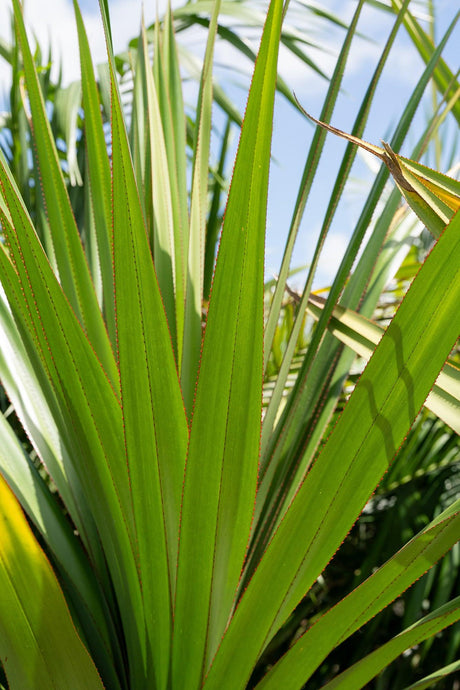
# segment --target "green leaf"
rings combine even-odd
[[[415,46],[425,63],[427,64],[431,58],[435,48],[432,40],[420,25],[412,12],[407,12],[404,21],[405,27]],[[449,98],[458,87],[458,73],[456,75],[452,72],[444,59],[440,57],[433,75],[433,79],[441,96],[448,95]],[[460,101],[458,98],[453,110],[454,116],[460,125]],[[403,0],[390,0],[395,11],[399,11]]]
[[[457,500],[457,504],[442,514],[411,540],[390,559],[358,587],[314,623],[293,645],[287,652],[272,668],[258,685],[258,690],[275,690],[281,686],[285,690],[300,690],[331,651],[349,637],[386,606],[393,601],[442,557],[445,552],[457,539],[460,522],[460,515],[454,511],[460,506]]]
[[[322,686],[328,690],[338,688],[345,690],[355,690],[363,687],[394,659],[407,649],[418,644],[456,622],[460,619],[460,596],[437,609],[355,664],[328,683]]]
[[[280,269],[280,273],[271,305],[265,332],[264,348],[266,361],[271,348],[280,308],[289,271],[292,254],[300,224],[314,179],[325,140],[325,133],[317,128],[314,134],[305,165],[297,197],[294,211]],[[321,113],[321,118],[327,121],[331,117],[341,86],[347,60],[360,15],[364,2],[360,0],[357,5],[340,52],[326,95]]]
[[[151,190],[152,223],[153,231],[153,252],[155,263],[155,270],[167,317],[172,342],[177,348],[177,304],[183,300],[183,293],[181,289],[181,276],[176,274],[180,262],[176,257],[177,245],[175,235],[174,216],[166,146],[161,117],[159,101],[149,57],[144,25],[142,31],[142,50],[139,54],[139,60],[143,61],[141,74],[145,90],[146,130],[147,151],[150,157],[148,167],[150,178],[145,188]]]
[[[188,429],[168,325],[155,272],[134,172],[113,63],[111,58],[109,62],[112,90],[113,252],[117,335],[126,462],[129,472],[137,539],[145,621],[138,620],[139,627],[145,625],[148,645],[144,659],[146,679],[160,688],[166,686],[169,669],[169,654],[172,620],[172,600],[175,582],[181,493],[188,434]]]
[[[0,655],[11,690],[31,687],[35,690],[68,689],[70,679],[75,690],[103,690],[103,686],[92,660],[76,632],[64,598],[51,567],[35,539],[18,503],[2,477],[0,477]]]
[[[87,37],[80,10],[76,1],[74,0],[74,8],[79,40],[81,71],[81,85],[83,97],[83,102],[88,174],[88,182],[91,211],[94,218],[98,263],[101,276],[103,300],[102,308],[113,348],[115,348],[115,323],[113,289],[111,191],[110,161],[108,157],[102,120],[98,90]]]
[[[0,157],[0,184],[9,215],[0,213],[3,230],[9,251],[8,257],[4,246],[0,246],[0,274],[5,292],[36,374],[43,386],[60,432],[69,444],[73,470],[77,473],[98,529],[126,628],[128,640],[134,659],[138,643],[136,617],[140,602],[140,585],[135,564],[135,537],[132,501],[123,449],[123,433],[120,403],[96,355],[49,265],[9,173],[4,167]]]
[[[74,533],[68,521],[59,508],[56,501],[35,467],[21,447],[12,429],[0,413],[0,472],[12,490],[30,519],[41,534],[54,558],[61,577],[66,583],[68,596],[78,611],[78,619],[92,655],[102,673],[115,689],[120,687],[110,649],[117,646],[114,630],[114,623],[84,551],[79,540]]]
[[[222,223],[221,210],[222,198],[228,191],[225,179],[225,168],[229,146],[231,141],[231,120],[228,118],[221,140],[221,147],[219,152],[217,169],[214,174],[214,186],[212,190],[212,197],[207,221],[206,236],[205,258],[204,263],[204,280],[203,295],[205,303],[209,300],[209,297],[212,281],[217,243]]]
[[[177,336],[176,352],[177,362],[182,362],[182,354],[185,311],[185,299],[187,275],[187,260],[189,248],[189,213],[188,209],[186,129],[181,74],[176,41],[173,26],[172,8],[169,6],[165,15],[163,33],[157,36],[158,43],[156,49],[157,58],[154,65],[156,88],[161,95],[159,99],[169,167],[169,185],[171,193],[174,222],[175,289]]]
[[[245,578],[248,579],[266,547],[275,526],[281,520],[313,458],[315,450],[327,426],[342,383],[341,372],[336,370],[335,364],[338,353],[331,338],[323,337],[327,322],[327,317],[315,328],[311,341],[302,362],[293,391],[282,410],[277,410],[276,399],[279,395],[295,339],[295,333],[301,329],[308,298],[322,247],[347,180],[357,149],[349,145],[346,150],[338,172],[306,281],[293,328],[276,385],[278,389],[272,399],[263,424],[260,482],[255,511],[256,525],[249,564]],[[383,175],[379,174],[365,204],[332,287],[330,297],[330,309],[341,293],[365,232],[368,228],[374,208],[383,190],[387,174],[385,170]],[[368,86],[363,102],[356,117],[353,132],[358,135],[364,128],[374,93],[400,24],[403,8],[392,29]],[[405,111],[397,133],[401,141],[410,124],[417,100],[422,94],[428,76],[424,75]],[[279,505],[279,496],[283,496],[283,505]],[[312,174],[307,165],[306,175]],[[351,276],[350,283],[357,277]]]
[[[108,375],[114,383],[118,378],[113,354],[99,307],[97,301],[96,295],[65,185],[55,145],[48,120],[38,77],[28,42],[19,0],[13,0],[16,28],[23,56],[28,96],[31,112],[31,127],[36,149],[40,173],[40,182],[61,284],[75,312],[79,316],[92,343]]]
[[[201,350],[202,332],[202,316],[204,269],[204,249],[206,242],[206,231],[208,196],[208,175],[213,95],[212,72],[215,39],[220,5],[220,0],[215,1],[209,29],[197,107],[197,119],[194,150],[191,197],[189,248],[187,267],[187,285],[185,309],[184,341],[181,374],[181,383],[187,412],[190,417],[192,409]]]
[[[368,195],[338,271],[330,290],[326,309],[315,329],[293,391],[276,424],[266,450],[261,459],[261,474],[263,478],[257,499],[256,514],[267,507],[266,494],[273,503],[269,508],[270,512],[261,530],[261,539],[250,559],[257,563],[273,530],[289,505],[313,459],[315,451],[326,429],[351,362],[342,359],[339,367],[335,368],[335,359],[339,353],[332,336],[324,335],[333,306],[341,299],[348,306],[357,307],[365,293],[370,271],[375,264],[388,229],[387,221],[391,205],[378,221],[355,271],[350,275],[357,254],[372,221],[372,216],[381,197],[389,173],[387,168],[382,166]],[[391,141],[393,150],[399,150],[413,120],[414,114],[453,27],[451,23],[418,82],[405,108]],[[348,173],[346,165],[342,165],[337,178],[336,186],[343,187],[343,181],[339,175]],[[372,311],[375,307],[377,296],[368,300],[367,305]],[[285,496],[283,508],[277,506],[277,498],[280,494]],[[267,474],[263,476],[267,463],[269,472],[276,474],[272,482]],[[311,291],[307,284],[303,298],[308,298]],[[344,163],[350,160],[348,150],[344,157]],[[394,196],[392,202],[397,204],[398,196]],[[351,142],[347,148],[353,148]]]
[[[29,359],[12,315],[8,307],[6,297],[2,294],[0,300],[0,379],[19,419],[34,448],[51,475],[88,551],[92,552],[91,538],[87,534],[95,529],[90,518],[82,519],[82,514],[88,516],[89,508],[83,496],[83,491],[77,475],[72,472],[68,444],[60,435],[47,398],[47,391],[43,380],[39,380]],[[11,465],[17,469],[17,464]]]
[[[441,668],[417,682],[406,687],[404,690],[424,690],[428,688],[434,687],[439,681],[444,679],[447,676],[460,670],[460,661],[458,661]]]
[[[339,546],[383,474],[387,469],[426,398],[458,335],[458,323],[452,321],[452,311],[460,298],[460,277],[457,263],[450,260],[460,249],[460,217],[458,213],[447,227],[416,277],[395,317],[375,351],[329,439],[296,495],[270,543],[243,595],[216,656],[205,686],[206,690],[230,687],[227,682],[230,673],[234,684],[247,682],[256,658],[308,590]],[[250,624],[251,634],[242,647],[239,640]],[[299,534],[305,546],[299,549]],[[412,316],[415,312],[419,316],[415,322]]]
[[[77,81],[71,83],[67,88],[58,90],[56,94],[55,103],[55,113],[58,125],[65,135],[66,151],[66,159],[68,167],[68,173],[71,186],[83,186],[83,181],[79,167],[77,157],[78,116],[81,105],[81,83]]]
[[[274,0],[270,6],[253,79],[230,191],[211,295],[190,434],[190,441],[185,477],[179,551],[174,635],[172,685],[183,688],[196,688],[212,659],[232,609],[249,536],[256,487],[261,415],[263,358],[263,251],[271,133],[279,38],[283,6],[281,0]]]
[[[362,357],[369,359],[384,333],[384,329],[352,310],[337,305],[333,309],[328,328],[332,334]],[[425,406],[437,415],[456,432],[460,434],[460,370],[451,363],[447,362],[438,377],[436,383],[425,402]],[[317,320],[325,306],[325,300],[319,296],[311,294],[309,301],[309,311]]]
[[[323,224],[315,249],[295,322],[278,375],[270,405],[265,416],[262,434],[262,458],[261,477],[265,472],[264,454],[274,425],[274,421],[279,412],[278,407],[285,380],[290,367],[290,362],[303,322],[306,305],[327,233],[357,150],[347,150],[344,156],[339,170]],[[408,0],[393,26],[369,85],[354,126],[353,132],[362,132],[365,126],[377,85],[397,34]],[[354,34],[360,11],[359,5],[349,28],[323,108],[323,112],[330,116],[332,103],[329,97],[332,93],[336,98],[343,73],[343,65],[348,54],[351,39]],[[278,294],[287,282],[282,277],[284,271],[282,267],[280,278],[277,285],[266,329],[265,348],[270,344],[270,331],[273,327],[273,320],[276,315],[276,305],[280,298]],[[311,187],[314,173],[312,153],[309,154],[306,166],[308,185],[305,192]],[[318,146],[322,147],[324,142],[324,133],[318,128],[315,133],[311,148],[311,153]],[[298,227],[303,210],[301,206],[295,211],[295,223]],[[263,487],[258,502],[260,503],[265,487]],[[303,208],[307,200],[305,196],[303,203]],[[283,267],[287,258],[283,257]]]

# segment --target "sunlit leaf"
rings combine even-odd
[[[339,340],[350,347],[363,358],[369,359],[384,333],[384,329],[355,312],[337,305],[333,310],[328,328]],[[447,362],[439,375],[435,384],[426,401],[425,406],[440,417],[455,431],[460,434],[460,370],[452,363]],[[308,308],[311,314],[317,319],[324,307],[325,300],[319,296],[311,294]]]
[[[460,208],[460,182],[456,180],[396,154],[388,143],[383,142],[383,148],[368,143],[337,128],[318,120],[304,111],[307,116],[319,126],[357,145],[376,156],[386,165],[403,195],[412,208],[426,225],[432,234],[437,238],[454,213]]]
[[[103,685],[90,656],[76,632],[62,592],[51,567],[34,537],[17,501],[0,475],[0,657],[7,673],[11,688],[32,688],[40,690],[69,688],[69,678],[74,688],[84,690],[103,690]]]

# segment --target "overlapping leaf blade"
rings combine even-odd
[[[337,305],[333,310],[328,328],[336,337],[362,357],[369,359],[384,333],[384,329],[355,312]],[[460,371],[454,364],[447,362],[439,375],[435,384],[424,405],[436,414],[456,432],[460,434]],[[324,300],[318,296],[311,294],[309,302],[309,312],[317,319],[324,307]]]
[[[94,218],[94,227],[96,239],[98,265],[101,277],[103,301],[102,308],[113,348],[115,348],[115,324],[113,290],[113,274],[111,241],[112,229],[111,206],[111,188],[110,165],[103,127],[98,89],[91,57],[89,45],[80,10],[76,0],[74,0],[74,7],[79,40],[81,71],[82,77],[81,81],[85,119],[85,130],[87,161],[90,210]]]
[[[96,579],[80,543],[39,473],[22,448],[13,431],[3,416],[0,414],[0,471],[24,510],[43,538],[55,560],[61,577],[67,584],[67,593],[73,605],[78,608],[81,627],[85,634],[88,647],[99,669],[115,688],[120,687],[112,653],[114,645],[118,653],[113,620]]]
[[[420,643],[438,633],[448,626],[460,620],[460,596],[443,606],[437,609],[364,658],[339,675],[323,687],[329,690],[336,688],[347,690],[353,690],[364,687],[373,678],[390,663],[407,649]]]
[[[191,194],[189,249],[187,265],[187,284],[185,308],[184,339],[183,356],[181,366],[181,381],[187,412],[191,415],[201,348],[202,332],[202,314],[206,233],[206,220],[208,201],[208,175],[213,95],[212,70],[215,38],[220,4],[220,0],[215,1],[211,19],[198,101]]]
[[[396,316],[376,350],[321,454],[304,481],[271,542],[243,596],[220,648],[205,685],[206,689],[225,688],[230,666],[233,682],[244,683],[249,676],[255,658],[304,595],[340,544],[390,463],[427,396],[458,335],[458,323],[452,323],[451,310],[460,298],[460,274],[458,264],[449,258],[460,250],[460,215],[457,214],[446,229],[414,281]],[[237,643],[250,620],[252,634],[244,648]],[[299,549],[299,534],[306,544],[303,550]],[[411,318],[414,311],[419,315],[416,322]],[[276,578],[276,591],[271,585]]]
[[[415,537],[362,584],[321,617],[290,649],[257,686],[261,690],[275,690],[282,685],[285,690],[299,690],[306,682],[334,647],[340,644],[397,597],[439,559],[456,540],[460,526],[459,502],[447,510]]]
[[[132,669],[133,679],[152,684],[159,688],[166,687],[169,670],[169,655],[172,621],[172,601],[174,593],[181,490],[188,434],[188,430],[170,334],[152,258],[132,162],[112,54],[108,54],[112,93],[112,115],[113,237],[116,322],[126,463],[129,469],[130,483],[139,556],[139,572],[141,581],[144,613],[138,624],[141,629],[145,626],[147,638],[143,669]],[[148,88],[153,89],[153,77]]]
[[[262,434],[262,458],[268,445],[268,441],[273,430],[275,417],[278,412],[278,404],[290,364],[290,360],[302,326],[303,316],[324,243],[346,180],[357,151],[350,149],[345,152],[337,177],[309,270],[296,318],[276,381],[274,393],[265,417]],[[355,133],[363,131],[377,86],[406,10],[407,0],[393,26],[369,85],[353,129]],[[328,118],[332,112],[332,106],[337,95],[344,71],[343,67],[349,51],[351,40],[355,33],[360,11],[359,5],[347,33],[337,65],[327,93],[322,111]],[[301,217],[314,176],[313,154],[318,146],[317,158],[324,144],[324,133],[318,128],[315,133],[305,170],[304,179],[306,186],[303,193],[304,197],[298,197],[295,214],[291,226],[290,234],[299,226]],[[283,257],[283,264],[271,307],[266,329],[265,346],[270,345],[270,331],[273,327],[273,322],[277,314],[277,302],[280,298],[279,293],[285,287],[286,279],[284,266],[289,258],[288,254]],[[269,479],[265,477],[258,501],[260,506]],[[265,462],[263,462],[262,475],[265,471]]]
[[[272,121],[278,47],[282,16],[282,2],[275,0],[270,5],[245,117],[228,203],[211,296],[191,427],[190,442],[185,477],[179,552],[173,655],[173,686],[187,688],[197,687],[212,658],[231,612],[248,540],[257,478],[262,394],[263,340],[263,273],[264,235]]]
[[[187,277],[187,262],[189,243],[189,228],[187,178],[186,131],[181,77],[177,46],[173,26],[172,9],[169,5],[165,15],[163,32],[157,22],[155,29],[155,51],[156,59],[153,66],[168,160],[169,189],[171,194],[174,231],[174,242],[175,302],[177,341],[175,345],[177,363],[182,361],[186,285]]]
[[[8,675],[11,688],[34,688],[38,690],[67,689],[70,677],[76,690],[103,690],[103,686],[92,660],[77,634],[55,575],[34,537],[18,503],[2,477],[0,479],[0,654]]]
[[[75,312],[79,316],[108,375],[114,383],[117,378],[115,362],[94,289],[62,174],[54,141],[51,132],[37,74],[28,42],[19,0],[13,0],[16,27],[22,52],[32,118],[31,123],[40,171],[40,182],[60,280],[64,290]]]
[[[255,546],[260,548],[251,559],[257,563],[268,537],[289,504],[312,460],[314,452],[325,430],[350,364],[343,357],[339,368],[335,368],[335,358],[339,355],[333,337],[323,336],[333,307],[343,293],[341,300],[348,306],[357,307],[366,289],[369,273],[374,265],[387,232],[386,218],[392,217],[398,197],[393,197],[369,241],[356,269],[347,282],[352,266],[369,225],[388,176],[388,169],[382,166],[365,203],[330,291],[325,312],[316,328],[293,391],[276,425],[261,461],[262,473],[268,463],[269,472],[276,473],[275,481],[268,481],[264,476],[258,496],[256,510],[265,509],[267,491],[269,500],[275,499],[267,519],[268,525],[262,525],[262,543]],[[392,149],[398,150],[404,140],[416,109],[446,43],[456,23],[454,18],[431,57],[408,102],[391,142]],[[374,294],[374,299],[367,300],[368,307],[373,311],[377,298]],[[284,506],[280,506],[277,497],[281,494],[285,495]],[[342,187],[343,182],[339,177],[336,186]],[[304,296],[305,300],[309,297],[311,287]],[[344,158],[344,162],[350,158],[348,151]],[[346,175],[346,165],[340,170]],[[292,470],[297,474],[292,477]]]
[[[10,255],[2,247],[0,253],[0,269],[3,286],[36,374],[43,386],[60,432],[67,439],[73,471],[77,473],[100,535],[126,627],[130,632],[129,643],[135,658],[138,643],[135,607],[140,607],[140,589],[135,563],[135,534],[127,468],[124,461],[121,411],[119,401],[94,351],[51,269],[8,171],[0,163],[0,184],[9,214],[1,213],[1,220]]]
[[[147,168],[150,176],[146,189],[151,190],[151,201],[150,199],[153,243],[153,252],[155,260],[155,269],[168,321],[172,342],[177,350],[178,328],[181,334],[183,326],[181,322],[183,306],[178,306],[183,299],[181,267],[180,257],[175,257],[180,244],[177,240],[166,144],[161,116],[159,99],[149,58],[146,34],[143,27],[142,34],[142,51],[139,56],[144,62],[143,69],[145,90],[147,150],[149,155]]]
[[[460,208],[460,182],[448,176],[432,170],[414,161],[409,160],[397,155],[387,143],[383,142],[383,148],[370,144],[355,136],[348,134],[305,113],[317,124],[327,130],[356,144],[376,156],[385,163],[393,176],[396,183],[409,204],[437,239],[452,215]]]
[[[411,685],[406,687],[405,690],[424,690],[428,688],[432,688],[437,682],[445,678],[451,674],[460,671],[460,660],[447,665],[430,674],[424,678]]]
[[[94,521],[88,516],[89,510],[77,473],[73,472],[69,454],[68,443],[64,442],[60,435],[50,406],[47,402],[47,395],[53,395],[46,387],[46,378],[38,378],[28,357],[12,315],[8,308],[6,297],[2,294],[0,304],[0,321],[2,329],[0,337],[0,378],[15,411],[35,450],[47,468],[80,534],[86,549],[98,560],[93,550],[96,543]],[[13,487],[11,474],[7,482]],[[5,466],[0,471],[5,472]],[[86,516],[83,521],[82,514]]]

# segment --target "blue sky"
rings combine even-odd
[[[266,268],[267,277],[277,272],[313,128],[280,96],[276,103],[273,139],[273,153],[276,161],[271,170],[267,233]],[[356,39],[352,48],[341,93],[332,120],[341,129],[350,129],[360,105],[362,97],[394,20],[393,16],[365,6],[360,19],[359,29],[369,39]],[[375,99],[364,138],[378,144],[381,138],[389,138],[403,108],[407,92],[412,89],[423,69],[423,64],[402,28]],[[67,82],[79,76],[78,50],[71,0],[25,0],[26,14],[29,25],[43,43],[49,38],[62,56]],[[344,147],[341,141],[329,135],[296,246],[293,262],[296,266],[308,263]],[[362,195],[371,180],[371,174],[366,163],[359,159],[353,171],[355,181],[340,205],[325,250],[316,285],[326,284],[331,278],[342,256],[360,207]],[[316,115],[320,112],[327,86],[326,82],[316,76],[296,59],[281,54],[280,70],[306,109]],[[112,26],[116,51],[124,49],[128,40],[138,33],[142,0],[110,0]],[[320,61],[327,73],[331,72],[344,35],[342,30],[330,30],[325,34],[321,23],[309,21],[309,29],[327,52],[312,50],[309,54]],[[97,0],[80,0],[95,62],[104,60],[105,50]],[[434,0],[437,17],[439,38],[454,15],[457,4],[454,0]],[[350,19],[356,5],[356,0],[323,0],[321,5],[346,20]],[[452,69],[458,69],[460,33],[458,26],[449,42],[445,55]],[[0,0],[0,35],[8,36],[8,11],[10,0]],[[414,124],[414,136],[409,135],[407,146],[402,153],[408,153],[420,130],[419,126],[424,120],[424,110],[422,106]],[[0,62],[0,110],[9,79],[8,71]],[[147,24],[153,20],[156,4],[153,0],[143,2]],[[203,34],[198,32],[188,39],[198,52],[204,48]],[[243,110],[244,92],[235,87],[230,91]],[[219,57],[232,63],[232,54],[220,48]],[[412,0],[413,11],[421,11],[423,3]],[[238,58],[238,66],[250,70],[250,65]],[[294,21],[304,21],[298,15]]]

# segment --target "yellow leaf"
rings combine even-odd
[[[357,145],[379,158],[387,167],[404,197],[408,203],[434,236],[438,237],[455,212],[460,208],[460,182],[448,176],[433,170],[414,161],[402,157],[395,153],[387,142],[382,142],[383,148],[376,146],[343,131],[331,125],[318,120],[308,113],[298,104],[304,114],[319,126]]]
[[[11,688],[33,688],[37,690],[67,690],[70,678],[74,690],[103,690],[102,682],[91,658],[76,631],[63,594],[51,566],[36,540],[16,498],[0,473],[0,656]]]

